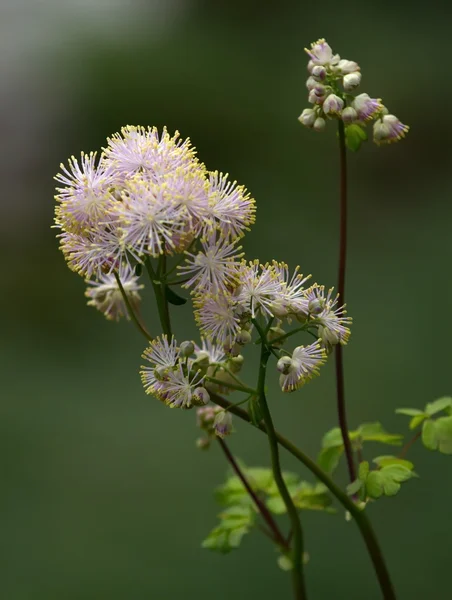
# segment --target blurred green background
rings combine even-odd
[[[345,353],[350,427],[369,420],[381,420],[389,431],[406,431],[406,419],[393,415],[396,406],[418,406],[450,392],[450,313],[451,125],[445,116],[452,85],[446,67],[452,44],[442,3],[350,3],[240,0],[73,0],[2,0],[0,7],[0,70],[1,174],[0,233],[2,280],[0,451],[2,458],[0,505],[0,597],[9,600],[172,599],[291,598],[289,578],[277,568],[275,551],[256,533],[246,539],[240,552],[223,557],[201,549],[200,542],[217,521],[212,489],[223,481],[226,467],[217,447],[205,454],[195,450],[195,413],[170,410],[143,393],[138,375],[143,342],[131,325],[110,323],[85,304],[83,281],[67,269],[51,229],[55,172],[70,155],[98,148],[124,124],[165,125],[191,138],[207,167],[222,170],[246,185],[258,201],[257,223],[244,242],[250,258],[287,260],[326,285],[336,284],[338,156],[333,125],[321,136],[301,127],[296,118],[307,104],[304,46],[324,35],[341,57],[359,61],[363,72],[362,90],[379,97],[412,129],[405,142],[379,150],[370,143],[357,155],[350,156],[350,236],[347,302],[354,321],[352,340]],[[452,470],[450,458],[426,452],[418,444],[410,453],[421,479],[405,484],[398,497],[368,507],[401,599],[444,598],[450,594]],[[358,530],[340,511],[337,517],[308,513],[303,518],[310,563],[306,570],[311,599],[379,599],[379,591]],[[336,425],[333,362],[321,377],[296,394],[282,397],[272,379],[270,398],[278,427],[314,457],[324,431]],[[249,466],[270,463],[265,438],[239,422],[230,446]],[[173,314],[179,339],[193,335],[189,309]],[[150,299],[147,312],[149,329],[159,330]],[[297,470],[299,466],[284,453],[284,467]],[[345,486],[345,470],[337,476]]]

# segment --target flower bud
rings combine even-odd
[[[292,367],[293,363],[292,358],[289,356],[283,356],[278,360],[277,365],[277,370],[284,375],[287,375],[290,371]]]
[[[348,74],[360,70],[358,63],[344,59],[343,59],[339,61],[337,65],[337,69],[341,72],[345,74]]]
[[[350,106],[345,108],[344,108],[341,114],[342,121],[346,124],[350,124],[357,120],[358,118],[358,114],[356,110],[352,107]]]
[[[230,370],[234,373],[239,373],[244,363],[244,359],[243,355],[239,354],[238,356],[231,357],[228,362],[228,366]]]
[[[311,91],[318,83],[318,82],[314,77],[310,76],[307,80],[306,82],[306,86],[309,91]]]
[[[232,416],[230,412],[223,410],[216,415],[214,422],[214,428],[215,432],[218,437],[223,438],[232,433]]]
[[[313,67],[311,72],[312,76],[320,80],[324,80],[326,77],[326,71],[325,67],[320,65],[317,65]]]
[[[403,138],[409,130],[409,127],[400,122],[400,120],[394,115],[388,114],[384,115],[374,123],[373,132],[373,138],[376,145],[393,143]]]
[[[201,437],[196,440],[196,447],[201,450],[206,450],[210,448],[211,442],[210,438],[206,437]]]
[[[271,327],[268,333],[267,338],[269,342],[272,342],[272,345],[279,346],[283,344],[285,340],[282,340],[279,342],[274,343],[273,340],[276,340],[281,337],[285,335],[286,331],[279,326],[273,326],[275,327]]]
[[[210,399],[209,393],[207,391],[204,387],[199,387],[194,390],[192,398],[192,402],[194,405],[201,406],[207,405]]]
[[[339,114],[342,110],[344,106],[344,101],[338,96],[334,94],[330,94],[326,99],[323,104],[323,109],[326,114],[331,115],[335,115]]]
[[[321,313],[324,307],[325,302],[320,300],[319,298],[315,298],[309,302],[308,309],[310,314],[315,315],[317,315]]]
[[[313,128],[316,131],[320,132],[324,130],[326,126],[326,122],[324,118],[318,117],[314,123]]]
[[[157,366],[154,370],[154,375],[156,380],[161,382],[166,380],[167,378],[168,372],[168,368],[163,366]]]
[[[313,60],[309,60],[308,62],[307,69],[309,73],[312,73],[312,70],[315,65],[315,64]]]
[[[180,344],[180,355],[185,358],[188,357],[192,356],[195,350],[195,347],[192,341],[185,341]]]
[[[250,332],[244,329],[241,329],[236,338],[236,342],[241,345],[245,345],[251,342],[252,338]]]
[[[352,106],[357,112],[359,120],[365,121],[370,120],[374,118],[376,114],[380,112],[382,108],[382,104],[380,99],[376,99],[370,98],[368,94],[362,93],[355,97],[352,103]]]
[[[356,71],[351,73],[347,74],[343,77],[343,85],[345,90],[347,91],[351,91],[358,87],[361,81],[362,76],[360,72]]]
[[[269,308],[270,308],[271,313],[276,317],[282,318],[286,317],[289,311],[290,307],[289,307],[287,302],[283,300],[279,299],[272,302],[272,303]],[[316,121],[314,120],[313,124]]]
[[[323,96],[318,96],[313,88],[309,93],[308,97],[308,101],[313,104],[317,104],[319,105],[323,103],[325,97]]]
[[[320,326],[319,329],[319,336],[321,340],[325,343],[333,346],[338,344],[340,340],[338,334],[332,330],[331,329],[331,328]]]
[[[308,127],[312,127],[315,121],[316,117],[316,112],[312,109],[304,109],[300,116],[299,115],[298,119],[304,126]]]

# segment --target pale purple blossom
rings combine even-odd
[[[327,66],[334,65],[338,63],[340,59],[339,55],[333,55],[332,49],[324,39],[320,39],[312,44],[310,49],[305,49],[312,62],[313,66],[318,65]]]
[[[279,382],[283,392],[292,392],[299,388],[313,377],[319,374],[319,367],[325,362],[326,356],[325,351],[317,341],[307,346],[300,346],[295,349],[291,357],[283,357],[278,361],[277,368],[280,372]]]
[[[409,129],[408,125],[404,125],[395,115],[386,114],[379,119],[375,121],[373,128],[373,137],[374,141],[377,145],[394,143],[404,138]]]
[[[362,93],[355,97],[351,105],[356,111],[358,115],[358,119],[363,121],[367,121],[373,119],[377,113],[378,113],[382,110],[383,106],[380,99],[372,98],[366,93]]]

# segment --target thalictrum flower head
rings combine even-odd
[[[125,317],[130,320],[129,314],[115,276],[112,272],[108,274],[101,274],[99,280],[95,281],[91,280],[87,280],[88,287],[84,295],[89,298],[88,305],[93,306],[103,313],[107,319],[118,321],[121,317]],[[127,263],[120,266],[118,275],[124,290],[132,307],[136,308],[139,304],[141,299],[138,291],[145,286],[138,284],[138,279],[133,270]]]
[[[194,287],[196,293],[209,292],[215,293],[218,292],[223,293],[231,290],[237,283],[237,264],[236,259],[240,259],[244,254],[239,252],[242,246],[236,247],[235,242],[230,242],[228,238],[220,238],[217,233],[213,233],[208,238],[201,241],[202,249],[196,254],[186,251],[187,259],[185,264],[178,268],[183,276],[191,275],[190,279],[182,285],[185,287]]]
[[[283,357],[278,361],[277,368],[280,372],[280,385],[283,392],[290,392],[294,391],[302,386],[314,376],[319,374],[319,368],[325,361],[326,355],[325,351],[318,342],[315,342],[308,346],[300,346],[295,349],[291,357]]]
[[[372,98],[366,93],[362,93],[355,97],[351,105],[356,110],[359,120],[366,121],[373,119],[378,113],[382,111],[383,106],[380,99]]]
[[[327,42],[323,38],[311,44],[311,48],[305,50],[312,62],[312,68],[316,65],[329,66],[334,65],[338,63],[340,59],[339,55],[333,55],[333,51]]]
[[[238,270],[238,277],[240,282],[240,286],[237,295],[237,299],[238,303],[251,313],[251,317],[254,318],[259,310],[264,314],[272,316],[271,307],[272,303],[276,300],[281,289],[281,281],[273,265],[260,265],[258,260],[248,262],[242,261]]]
[[[201,387],[203,382],[203,377],[200,372],[189,373],[183,364],[179,362],[176,368],[168,371],[168,373],[164,380],[160,382],[158,389],[154,392],[156,396],[168,406],[172,408],[182,408],[187,409],[197,405],[205,405],[209,400],[209,396],[207,391]]]
[[[237,304],[233,297],[227,294],[205,294],[196,296],[194,300],[195,312],[195,318],[202,335],[209,339],[214,340],[221,346],[224,346],[228,340],[234,339],[240,328],[240,322],[236,311]]]
[[[339,296],[333,297],[333,288],[330,288],[325,298],[324,290],[324,286],[318,286],[312,289],[312,295],[311,299],[317,298],[323,308],[316,316],[316,322],[319,326],[319,337],[323,344],[328,348],[337,344],[345,345],[348,341],[350,334],[349,325],[353,322],[351,318],[346,316],[345,305],[337,307]]]
[[[170,341],[165,334],[160,337],[155,338],[145,350],[141,357],[149,362],[151,366],[142,366],[140,373],[143,385],[147,394],[157,394],[161,388],[162,381],[169,372],[175,368],[180,356],[176,341],[173,336]]]

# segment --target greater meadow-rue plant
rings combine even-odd
[[[410,428],[423,427],[397,454],[364,459],[364,444],[369,441],[401,446],[403,435],[387,433],[379,422],[361,424],[356,430],[348,430],[343,379],[342,348],[349,342],[352,319],[346,315],[344,300],[346,257],[346,210],[347,206],[346,147],[356,152],[366,138],[365,124],[373,120],[373,139],[379,146],[402,139],[408,130],[379,100],[364,93],[354,95],[362,79],[358,63],[340,58],[322,38],[308,49],[308,98],[313,107],[304,110],[299,119],[305,126],[322,132],[330,121],[337,121],[340,153],[340,234],[338,294],[278,260],[267,263],[246,258],[239,242],[255,222],[255,201],[244,187],[218,171],[210,171],[198,158],[189,140],[152,127],[127,126],[107,140],[101,152],[72,157],[57,176],[55,220],[61,249],[70,268],[86,279],[88,302],[111,320],[130,319],[147,340],[140,373],[145,392],[171,408],[196,409],[196,422],[203,435],[195,443],[204,450],[217,443],[232,468],[227,480],[216,492],[222,510],[219,523],[203,541],[203,547],[226,553],[239,546],[243,537],[253,529],[261,529],[278,549],[278,565],[292,574],[294,598],[307,599],[304,569],[307,559],[300,517],[306,509],[334,513],[333,498],[357,524],[373,564],[384,599],[396,598],[385,561],[365,508],[379,497],[398,494],[402,482],[417,476],[405,454],[418,437],[429,449],[452,455],[452,398],[443,398],[426,406],[424,410],[401,408],[398,412],[411,417]],[[267,367],[272,359],[271,373],[284,393],[295,392],[321,373],[322,366],[334,354],[336,363],[338,426],[325,434],[317,462],[275,430],[266,396]],[[234,431],[233,415],[268,435],[272,469],[248,467],[234,457],[226,440]],[[177,287],[190,289],[199,340],[176,340],[171,327],[170,309],[188,301],[176,291]],[[158,317],[152,322],[152,335],[140,315],[141,291],[145,272],[157,300]],[[281,471],[279,448],[284,447],[309,470],[315,481],[303,481],[298,474]],[[245,383],[241,376],[245,345],[261,354],[255,383]],[[344,491],[331,475],[345,454],[351,482]],[[274,516],[287,513],[290,529],[285,532]],[[226,396],[240,393],[240,399],[233,403]]]

